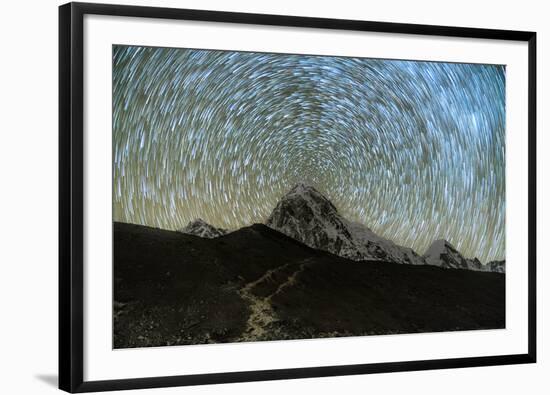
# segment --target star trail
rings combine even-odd
[[[364,224],[380,235],[422,254],[435,239],[447,239],[467,257],[477,257],[483,262],[505,257],[505,66],[202,50],[113,46],[113,220],[169,229],[179,229],[198,217],[215,226],[231,229],[265,221],[279,200],[297,181],[311,184],[331,200],[344,217]]]

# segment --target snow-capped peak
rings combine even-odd
[[[313,187],[303,183],[299,183],[292,188],[279,202],[267,221],[267,225],[311,247],[324,250],[354,260],[386,260],[401,263],[424,264],[423,259],[411,249],[399,246],[391,241],[377,235],[364,225],[351,222],[340,216],[336,208],[329,200]]]
[[[361,259],[353,244],[352,239],[343,220],[332,203],[313,187],[305,184],[300,183],[295,186],[285,195],[280,200],[266,222],[268,226],[285,234],[311,247],[328,251],[352,259]]]
[[[439,259],[440,255],[448,252],[449,251],[457,251],[451,243],[444,239],[440,239],[434,241],[423,256],[427,259],[432,258]]]
[[[433,242],[424,255],[427,264],[447,268],[464,269],[478,271],[484,271],[504,273],[505,267],[504,261],[500,261],[490,262],[484,265],[476,258],[470,259],[463,257],[453,245],[446,240],[442,239]]]
[[[323,195],[316,189],[312,186],[301,182],[296,184],[280,201],[289,200],[301,200],[312,206],[316,206],[320,209],[324,208],[328,210],[332,214],[337,212],[337,211],[333,204]]]
[[[433,242],[424,255],[426,262],[431,265],[447,268],[466,268],[468,265],[466,260],[446,239],[440,239]]]
[[[315,188],[315,187],[309,184],[302,182],[298,182],[291,188],[287,194],[287,195],[294,194],[303,194],[301,195],[313,194],[322,195]]]
[[[205,238],[215,238],[226,234],[229,232],[226,230],[221,228],[217,228],[209,224],[200,218],[198,218],[188,223],[185,227],[178,230],[179,232],[193,235]]]

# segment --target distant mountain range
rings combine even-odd
[[[385,261],[403,264],[439,266],[443,268],[505,273],[505,261],[494,261],[483,264],[476,258],[472,259],[465,258],[447,240],[436,240],[422,257],[412,249],[398,245],[392,241],[379,236],[366,226],[349,221],[341,216],[334,205],[314,187],[301,183],[295,186],[280,200],[267,220],[266,225],[312,248],[323,250],[354,261]],[[207,238],[214,238],[228,234],[227,230],[214,227],[201,219],[189,223],[180,232]]]

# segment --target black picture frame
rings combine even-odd
[[[529,363],[536,362],[536,32],[531,32],[361,21],[197,10],[81,3],[69,3],[59,7],[59,388],[69,392],[84,392],[225,383],[347,375]],[[528,44],[528,232],[528,353],[522,354],[365,364],[235,372],[95,381],[85,381],[83,375],[83,308],[83,237],[84,181],[83,154],[84,150],[83,121],[83,48],[84,43],[83,18],[87,14],[197,21],[331,29],[484,39],[522,41]]]

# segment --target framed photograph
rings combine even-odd
[[[536,166],[536,33],[528,32],[99,4],[69,3],[59,8],[59,286],[59,387],[70,392],[83,392],[528,363],[536,361]]]

